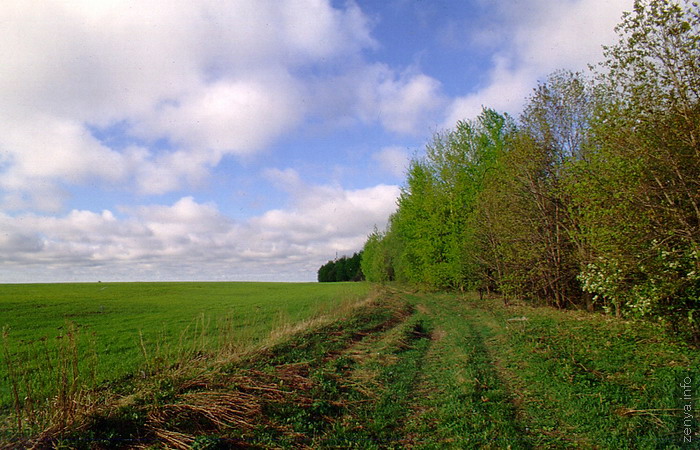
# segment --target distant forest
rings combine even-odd
[[[454,129],[436,133],[425,148],[425,156],[411,161],[395,213],[384,231],[375,229],[364,246],[361,268],[368,281],[381,282],[394,280],[432,290],[481,290],[501,293],[506,302],[515,299],[562,308],[602,310],[620,317],[641,317],[663,322],[674,330],[700,342],[700,16],[698,3],[651,0],[637,2],[616,28],[620,40],[604,50],[604,61],[584,73],[557,71],[536,86],[517,119],[485,107],[477,118],[458,122]]]
[[[362,252],[354,253],[352,257],[343,256],[340,258],[333,261],[329,261],[318,269],[318,282],[325,282],[348,281],[360,281],[364,280],[364,276],[362,272],[361,265]]]

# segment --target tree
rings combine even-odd
[[[335,281],[335,265],[334,261],[329,261],[318,269],[318,282],[328,282]]]
[[[493,168],[504,145],[504,135],[512,124],[512,119],[485,108],[478,118],[472,121],[459,121],[455,129],[434,134],[432,141],[427,145],[425,157],[414,159],[408,168],[407,179],[398,202],[398,211],[391,217],[386,233],[380,234],[375,230],[366,243],[363,268],[370,279],[381,281],[393,279],[420,285],[430,289],[463,289],[473,287],[480,283],[481,269],[473,249],[475,204],[478,194],[483,188],[485,176]]]
[[[503,137],[497,164],[486,179],[477,201],[477,251],[475,255],[485,266],[486,285],[496,285],[506,296],[534,299],[562,307],[578,303],[581,297],[577,278],[578,264],[575,235],[576,221],[569,208],[571,200],[564,188],[569,165],[575,161],[581,159],[592,113],[591,88],[581,75],[569,72],[555,72],[546,82],[539,84],[529,99],[517,127],[511,127]]]
[[[590,260],[580,275],[585,288],[601,302],[614,307],[619,313],[662,318],[674,326],[690,330],[700,340],[700,12],[696,2],[636,1],[632,12],[625,15],[617,30],[620,37],[619,43],[606,49],[606,59],[599,72],[600,88],[605,99],[594,123],[592,150],[586,166],[579,169],[580,185],[574,197],[581,213],[582,228],[590,247]]]
[[[374,231],[368,237],[363,248],[361,260],[361,269],[366,279],[373,282],[382,282],[391,281],[394,279],[392,266],[388,251],[386,236],[375,227]]]
[[[365,279],[360,266],[360,261],[362,256],[362,252],[354,253],[352,257],[343,256],[340,258],[333,261],[329,261],[318,269],[318,282],[324,282],[347,281],[360,281]]]

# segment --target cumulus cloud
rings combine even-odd
[[[544,70],[551,71],[561,68],[573,70],[584,70],[588,64],[598,61],[602,55],[602,45],[614,42],[616,38],[614,28],[620,20],[624,10],[632,10],[633,0],[574,0],[553,2],[548,0],[537,0],[526,5],[519,2],[509,6],[502,5],[509,21],[519,21],[514,31],[514,47],[522,61]]]
[[[263,230],[271,235],[298,244],[313,242],[324,243],[326,252],[329,247],[342,253],[361,248],[367,233],[375,225],[384,226],[388,217],[396,208],[395,202],[399,192],[397,187],[392,185],[380,185],[364,189],[350,190],[329,186],[310,186],[302,182],[293,169],[280,172],[286,176],[281,182],[280,187],[290,193],[292,199],[290,208],[272,210],[250,221],[258,229]]]
[[[4,176],[1,181],[4,188],[19,188],[24,179],[62,177],[69,181],[83,181],[88,177],[93,176],[115,181],[123,176],[125,167],[122,163],[122,156],[103,145],[96,139],[79,123],[73,120],[38,114],[27,120],[8,118],[0,122],[0,130],[2,142],[9,153],[6,162],[14,167],[9,176]]]
[[[372,110],[381,109],[381,116],[371,118],[396,133],[416,133],[427,115],[439,107],[440,83],[416,71],[406,75],[381,64],[366,62],[362,52],[375,47],[369,22],[353,1],[336,8],[328,0],[276,1],[220,1],[152,0],[138,3],[122,0],[28,0],[6,0],[0,6],[4,34],[0,44],[0,97],[0,187],[4,192],[0,207],[13,208],[26,203],[41,208],[31,191],[39,183],[59,191],[61,184],[106,183],[147,194],[162,194],[202,178],[227,155],[248,156],[256,154],[311,117],[342,121],[343,116],[369,118]],[[328,87],[341,78],[352,90],[350,107],[325,117],[328,104],[343,104],[346,92]]]
[[[413,137],[425,135],[439,123],[444,107],[448,104],[448,100],[439,81],[412,67],[399,71],[383,63],[371,63],[351,59],[342,63],[342,69],[334,71],[327,77],[310,80],[309,91],[314,93],[313,109],[310,113],[326,124],[334,126],[344,126],[350,124],[378,124],[391,133]]]
[[[479,29],[474,31],[473,42],[491,46],[494,40],[499,43],[500,49],[492,58],[492,67],[484,84],[464,96],[454,99],[448,108],[443,127],[453,127],[457,120],[476,117],[484,106],[515,114],[519,112],[526,98],[538,82],[554,71],[560,69],[579,71],[586,69],[587,65],[599,61],[602,55],[602,46],[615,41],[614,27],[620,20],[623,11],[631,9],[633,0],[568,0],[564,1],[538,0],[523,2],[510,0],[491,4],[501,19],[499,24],[490,24],[489,30]],[[508,36],[494,36],[493,29]]]
[[[222,213],[214,203],[199,203],[193,197],[184,197],[170,205],[145,205],[98,212],[75,210],[59,217],[26,213],[14,216],[0,213],[0,273],[19,281],[58,281],[94,279],[114,280],[125,279],[155,280],[160,279],[213,280],[218,279],[313,280],[317,268],[337,251],[340,255],[359,250],[373,225],[384,226],[389,216],[395,209],[399,190],[397,186],[380,185],[364,189],[350,190],[329,186],[304,184],[292,169],[268,172],[285,175],[278,186],[291,194],[292,200],[288,207],[269,211],[259,216],[242,221],[234,221]]]
[[[165,104],[148,117],[140,121],[137,127],[140,134],[153,140],[165,135],[178,146],[190,149],[204,149],[216,156],[228,153],[239,154],[248,154],[261,149],[301,120],[304,113],[298,93],[301,89],[289,76],[282,75],[269,79],[259,76],[253,79],[224,80],[204,85],[186,94],[176,103]]]
[[[423,74],[405,75],[396,79],[389,78],[382,81],[378,91],[378,103],[376,107],[382,123],[387,129],[399,133],[425,135],[430,125],[429,118],[437,109],[443,106],[443,100],[440,90],[440,83],[436,80]]]

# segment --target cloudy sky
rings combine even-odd
[[[600,58],[602,44],[614,42],[613,28],[632,0],[2,0],[0,10],[0,282],[172,280],[315,280],[317,267],[333,257],[358,251],[375,225],[382,229],[394,209],[407,158],[418,153],[436,130],[452,127],[457,120],[474,117],[484,105],[515,115],[536,83],[557,68],[580,70]]]

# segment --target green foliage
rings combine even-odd
[[[574,204],[580,212],[581,232],[589,246],[589,258],[579,276],[584,286],[605,307],[613,307],[621,314],[659,318],[686,334],[700,340],[700,299],[697,295],[700,269],[700,79],[700,12],[697,4],[654,1],[636,1],[634,11],[626,15],[618,28],[621,42],[606,49],[607,60],[604,64],[599,86],[605,97],[591,130],[593,145],[586,165],[577,168],[579,185],[572,189]]]
[[[391,247],[392,239],[376,229],[368,238],[363,249],[361,261],[361,269],[367,280],[374,282],[384,282],[394,280],[394,270],[392,262]]]
[[[340,258],[333,261],[329,261],[318,269],[318,282],[361,281],[365,279],[362,271],[361,264],[362,252],[354,253],[352,257],[343,256]]]
[[[700,92],[700,5],[689,1],[638,0],[617,28],[619,43],[605,48],[605,60],[591,76],[563,71],[556,72],[535,88],[517,122],[486,108],[476,120],[459,122],[454,129],[435,134],[423,157],[412,162],[395,212],[385,233],[375,231],[367,241],[363,263],[368,280],[385,281],[394,279],[430,289],[477,289],[503,292],[507,300],[519,298],[560,307],[600,308],[611,313],[662,320],[677,331],[700,342]]]
[[[476,199],[483,186],[488,172],[493,169],[505,145],[505,137],[513,127],[512,120],[486,108],[476,120],[459,122],[454,130],[435,134],[431,143],[427,146],[425,158],[412,161],[408,171],[406,183],[398,202],[400,208],[392,217],[386,234],[375,231],[369,238],[365,246],[368,281],[397,280],[416,284],[431,289],[465,289],[478,284],[480,266],[473,256],[471,243],[474,238],[474,216]]]

